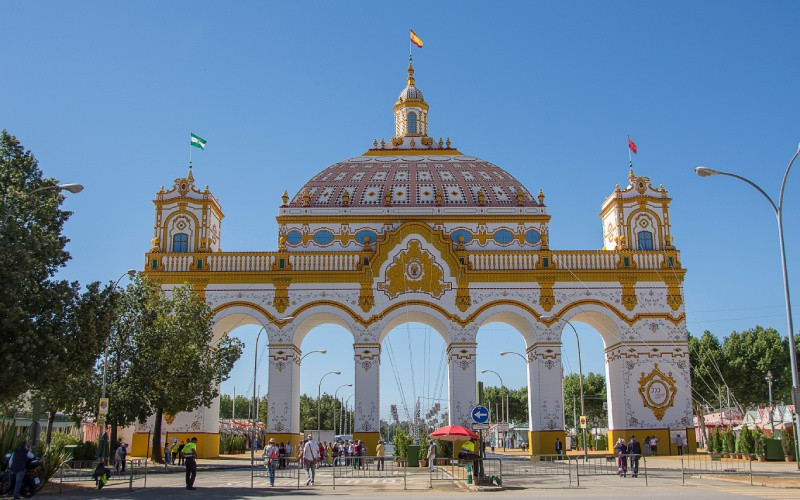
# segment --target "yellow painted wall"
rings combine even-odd
[[[220,437],[219,433],[171,433],[167,436],[171,443],[173,438],[177,438],[179,443],[182,441],[185,443],[193,437],[198,437],[197,446],[198,458],[217,458],[219,455],[219,445]],[[137,457],[146,457],[148,448],[150,451],[150,455],[152,455],[152,435],[147,433],[135,432],[132,439],[130,455]],[[160,449],[163,456],[163,450],[164,442],[162,438]]]

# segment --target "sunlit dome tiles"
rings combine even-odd
[[[328,167],[305,184],[288,204],[292,207],[312,206],[316,207],[425,206],[540,206],[523,185],[501,168],[489,162],[469,156],[430,156],[422,155],[355,157]],[[522,193],[521,201],[516,193]]]

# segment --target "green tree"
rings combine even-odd
[[[45,179],[36,159],[30,151],[26,151],[16,138],[4,130],[0,134],[0,337],[4,343],[0,356],[0,401],[6,402],[50,378],[50,366],[41,361],[58,356],[57,338],[52,337],[54,321],[61,321],[64,313],[57,308],[66,301],[62,295],[71,293],[70,285],[51,280],[57,270],[65,265],[70,256],[64,248],[68,240],[62,234],[63,226],[71,213],[59,209],[64,196],[55,187],[59,183],[54,179]]]
[[[597,417],[597,426],[602,427],[607,426],[607,411],[603,409],[603,403],[607,401],[606,392],[606,381],[603,375],[590,372],[589,374],[584,376],[583,384],[584,388],[584,394],[585,410],[590,426],[594,426],[595,420]],[[580,385],[579,374],[571,373],[565,376],[563,381],[564,399],[564,409],[565,421],[570,427],[573,422],[573,415],[576,414],[580,418]],[[573,404],[575,405],[576,413],[573,412]]]
[[[723,341],[722,350],[725,361],[725,367],[723,372],[726,381],[739,403],[746,406],[758,404],[768,399],[768,386],[765,376],[770,369],[775,377],[773,384],[774,389],[778,391],[791,386],[791,378],[784,377],[788,362],[788,350],[784,348],[781,337],[775,329],[756,326],[755,328],[738,332],[734,331]]]
[[[227,378],[234,363],[241,354],[241,341],[224,335],[214,344],[210,308],[194,291],[190,284],[172,288],[170,296],[144,276],[139,275],[132,286],[134,294],[144,300],[132,302],[132,306],[141,309],[127,312],[130,316],[144,318],[132,332],[132,358],[124,360],[131,365],[124,382],[143,401],[136,417],[141,421],[155,415],[151,459],[162,464],[161,447],[161,424],[164,413],[175,414],[210,405],[217,396],[219,384]]]
[[[93,400],[92,394],[96,386],[94,368],[98,358],[102,354],[104,344],[112,328],[116,315],[116,303],[119,296],[112,284],[101,289],[98,282],[89,285],[84,293],[80,294],[78,283],[62,284],[70,289],[59,295],[66,301],[58,306],[60,316],[49,323],[53,329],[50,333],[51,338],[58,339],[50,359],[42,359],[41,362],[48,367],[48,379],[37,384],[33,392],[44,400],[44,408],[50,411],[46,435],[46,444],[50,443],[55,415],[57,411],[62,410],[77,416],[83,416],[94,412],[95,407],[89,407],[85,404],[87,400]]]

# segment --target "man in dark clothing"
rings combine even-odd
[[[637,441],[634,435],[630,435],[630,441],[628,444],[628,452],[632,470],[632,477],[637,477],[638,475],[639,461],[642,454],[641,444]]]

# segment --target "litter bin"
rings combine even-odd
[[[419,467],[419,454],[421,446],[419,445],[408,445],[407,467]]]

